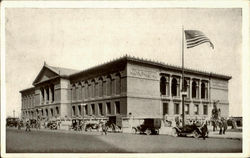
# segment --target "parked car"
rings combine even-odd
[[[10,117],[6,119],[6,126],[9,127],[17,127],[19,119],[19,118]]]
[[[190,125],[186,125],[183,127],[173,127],[173,135],[176,136],[192,136],[196,138],[199,138],[201,135],[205,140],[205,137],[208,137],[208,133],[210,133],[208,131],[207,124],[201,125],[201,126],[199,125],[194,124]]]
[[[140,125],[136,127],[131,128],[133,129],[135,133],[139,132],[141,134],[146,133],[144,134],[151,135],[149,134],[154,134],[158,135],[159,134],[159,130],[161,127],[161,119],[155,118],[147,118],[146,120],[145,118],[143,124]]]
[[[51,129],[52,130],[57,130],[58,126],[57,128],[57,122],[54,120],[50,120],[47,124],[47,128]]]
[[[73,118],[72,120],[72,124],[71,129],[75,130],[76,131],[82,131],[84,128],[84,122],[82,118]]]

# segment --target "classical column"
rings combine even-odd
[[[198,91],[198,99],[201,99],[201,82],[202,84],[201,80],[198,80],[198,84],[196,85],[200,86],[198,88],[199,93]]]
[[[82,87],[81,83],[78,83],[78,100],[82,100]]]
[[[52,92],[51,87],[47,87],[49,88],[49,103],[52,103]]]
[[[172,97],[172,75],[170,73],[169,78],[169,96]]]
[[[83,83],[81,83],[81,100],[84,100],[85,98],[85,84]]]
[[[190,99],[192,99],[192,88],[193,78],[190,78],[190,90],[189,88],[190,95]]]
[[[209,85],[208,87],[209,83],[208,81],[205,85],[205,97],[207,101],[209,98],[208,96],[209,92]]]
[[[46,104],[47,95],[46,92],[46,88],[43,88],[44,92],[44,104]]]
[[[42,98],[43,100],[42,95],[42,89],[40,89],[40,105],[43,104],[43,101]]]
[[[187,85],[186,89],[187,93],[187,98],[190,98],[190,80],[188,79],[186,79],[187,84],[186,87]]]
[[[180,84],[181,86],[180,78],[178,78],[177,81],[177,95],[179,98],[180,94]]]

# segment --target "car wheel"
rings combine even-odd
[[[137,132],[135,128],[132,128],[132,133],[136,134],[136,132]]]
[[[178,135],[177,131],[175,131],[177,130],[173,128],[172,131],[172,136],[177,137]]]
[[[155,131],[156,136],[157,135],[159,135],[159,130],[157,128]]]
[[[146,135],[150,135],[151,134],[151,130],[148,129],[145,131]]]
[[[194,138],[199,138],[199,135],[197,131],[194,131],[193,134]]]

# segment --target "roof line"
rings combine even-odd
[[[68,76],[70,77],[75,76],[82,73],[92,69],[96,68],[116,62],[120,60],[126,60],[138,62],[147,64],[156,66],[163,67],[171,69],[178,70],[178,71],[182,69],[181,66],[174,65],[170,64],[166,64],[166,63],[149,59],[145,59],[133,56],[132,56],[125,54],[125,55],[119,58],[112,60],[108,62],[105,62],[102,64],[97,65],[78,72],[74,73]],[[184,71],[188,71],[190,73],[196,73],[204,75],[211,77],[216,77],[228,79],[231,79],[232,77],[227,75],[215,73],[214,72],[210,72],[199,70],[197,70],[189,68],[184,68]]]

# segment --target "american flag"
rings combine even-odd
[[[211,47],[214,49],[214,45],[213,44],[201,31],[195,30],[185,30],[186,43],[187,47],[188,48],[192,48],[199,45],[204,43],[209,42]]]

